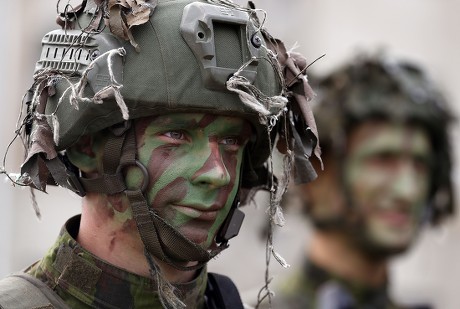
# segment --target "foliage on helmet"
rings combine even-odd
[[[48,161],[59,158],[63,151],[78,141],[82,137],[127,120],[170,112],[207,112],[244,117],[252,123],[257,135],[250,145],[244,168],[243,187],[250,188],[259,186],[270,189],[273,176],[268,161],[276,135],[283,135],[278,139],[288,147],[277,147],[285,150],[284,154],[294,158],[299,181],[309,181],[316,176],[307,158],[314,154],[319,158],[316,125],[308,102],[314,94],[305,78],[306,60],[300,54],[287,51],[282,42],[271,37],[258,18],[255,8],[242,8],[228,1],[195,1],[187,0],[165,1],[99,1],[84,1],[79,7],[61,13],[58,22],[63,28],[46,34],[42,41],[42,53],[35,72],[33,85],[25,98],[27,113],[19,129],[24,134],[27,154],[20,181],[44,191],[47,183],[55,183],[72,189],[64,175],[57,175],[57,170],[66,166],[58,162],[52,169]]]

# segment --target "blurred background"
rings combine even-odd
[[[460,89],[457,78],[460,67],[460,18],[460,0],[435,1],[431,0],[350,0],[346,1],[330,0],[255,0],[256,7],[266,10],[268,14],[266,26],[273,35],[283,40],[288,48],[294,46],[311,61],[322,55],[327,54],[309,69],[312,73],[323,75],[361,51],[376,51],[384,48],[390,54],[422,64],[447,97],[456,116],[460,113]],[[2,40],[0,51],[0,93],[2,100],[1,107],[0,154],[4,154],[7,146],[14,136],[14,130],[22,96],[31,84],[34,66],[39,56],[41,38],[46,32],[55,28],[56,0],[17,0],[13,1],[1,0],[3,16],[0,20],[0,33]],[[0,277],[23,268],[40,258],[54,240],[66,219],[80,211],[79,198],[63,189],[49,188],[48,194],[37,193],[37,199],[42,212],[42,219],[38,221],[32,209],[29,189],[14,188],[5,180],[0,186],[2,201],[0,212]],[[441,309],[460,309],[457,285],[460,281],[460,223],[458,215],[438,229],[426,228],[417,243],[410,252],[394,260],[391,269],[391,290],[395,298],[401,302],[426,301]],[[258,205],[244,208],[247,215],[239,236],[231,241],[230,248],[210,263],[210,270],[230,275],[237,283],[246,302],[254,302],[258,291],[264,283],[265,269],[265,244],[260,234],[266,219],[266,195],[258,194]],[[287,215],[287,225],[276,232],[275,248],[292,266],[288,269],[283,269],[272,259],[270,272],[275,284],[291,272],[295,271],[309,237],[309,224],[296,213]],[[7,172],[18,172],[22,159],[22,147],[19,142],[11,147],[6,163]],[[458,123],[451,132],[454,155],[454,185],[459,189],[460,177],[458,172],[459,146],[455,141],[459,141],[460,129]]]

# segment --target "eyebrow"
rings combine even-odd
[[[198,125],[198,127],[203,128],[207,126],[216,120],[217,116],[218,115],[206,114],[200,119],[201,120],[197,123]]]
[[[153,120],[154,125],[157,126],[162,126],[166,128],[171,127],[179,129],[184,128],[194,128],[198,126],[198,122],[194,119],[190,119],[189,117],[182,117],[173,121],[173,119],[166,117],[158,117]]]
[[[191,129],[204,128],[209,125],[216,121],[219,117],[226,117],[222,116],[213,114],[204,114],[201,118],[197,119],[196,117],[191,118],[184,115],[180,117],[174,121],[170,121],[172,118],[165,118],[159,121],[157,119],[156,125],[162,126],[162,130],[186,130]],[[236,122],[229,120],[231,121],[224,121],[225,125],[222,130],[222,134],[236,134],[240,135],[249,136],[253,134],[253,130],[250,124],[245,120],[242,122],[234,123]]]

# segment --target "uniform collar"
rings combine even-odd
[[[76,241],[80,224],[80,216],[75,216],[67,221],[56,242],[40,265],[57,287],[86,304],[100,308],[156,308],[160,304],[157,291],[157,285],[154,280],[134,274],[110,264],[98,258],[79,245]],[[206,284],[206,268],[200,270],[198,275],[192,282],[174,285],[178,290],[182,300],[187,304],[187,308],[201,308],[203,303]]]

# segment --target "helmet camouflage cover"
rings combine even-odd
[[[283,130],[279,124],[284,121],[301,136],[299,142],[308,146],[305,151],[309,157],[313,151],[319,158],[319,150],[316,146],[317,135],[314,119],[305,101],[313,95],[303,71],[306,65],[305,59],[296,53],[288,53],[281,42],[274,39],[262,28],[253,9],[244,9],[226,1],[109,1],[88,2],[71,12],[62,13],[60,19],[63,29],[52,31],[43,38],[42,54],[36,68],[34,85],[29,92],[27,117],[23,123],[28,144],[28,157],[22,171],[34,187],[44,190],[49,177],[36,172],[32,166],[38,164],[37,160],[47,162],[79,140],[81,136],[98,131],[129,119],[173,112],[208,112],[244,117],[253,124],[257,137],[251,147],[250,163],[244,166],[255,170],[265,164],[270,154],[269,139],[273,140],[277,131]],[[314,177],[314,171],[308,166],[309,173],[296,173],[306,181]],[[53,176],[58,185],[67,186],[60,182]],[[302,165],[309,165],[308,159]],[[285,132],[290,137],[296,135]],[[258,179],[265,184],[266,179]]]
[[[321,145],[324,154],[343,156],[346,141],[346,137],[355,126],[368,119],[381,119],[398,122],[409,122],[420,126],[426,130],[432,144],[434,155],[431,174],[432,183],[429,195],[429,217],[432,223],[436,223],[453,212],[453,195],[451,179],[451,160],[448,133],[449,124],[453,120],[444,97],[420,67],[412,63],[395,60],[383,53],[375,55],[360,55],[349,64],[335,71],[323,78],[315,79],[314,83],[317,87],[318,97],[317,104],[314,108],[317,125],[322,134]]]
[[[243,165],[240,197],[244,203],[255,189],[270,190],[270,214],[272,222],[281,223],[279,201],[287,186],[292,165],[296,182],[309,182],[317,176],[308,159],[313,155],[320,159],[316,126],[309,102],[313,94],[306,77],[307,61],[299,53],[287,51],[282,42],[270,36],[263,26],[253,5],[243,8],[227,0],[194,1],[190,0],[84,0],[77,8],[68,8],[57,17],[62,28],[46,34],[42,41],[42,53],[36,67],[33,85],[23,99],[27,110],[17,131],[25,138],[26,158],[16,183],[45,191],[47,183],[65,187],[83,196],[88,191],[110,194],[135,191],[126,188],[121,167],[138,163],[133,156],[127,160],[123,153],[134,148],[129,146],[130,121],[137,118],[176,112],[194,112],[219,114],[241,117],[251,122],[255,135],[247,147]],[[136,196],[129,195],[135,220],[139,217],[147,218],[153,224],[137,224],[146,249],[149,253],[178,268],[188,257],[203,264],[218,252],[206,252],[180,235],[148,207],[140,189]],[[119,154],[105,160],[103,175],[96,179],[87,179],[66,159],[66,150],[82,137],[109,128],[114,133],[116,142],[110,146]],[[283,177],[275,177],[270,157],[275,146],[286,159]],[[147,239],[151,236],[157,240],[154,246]],[[219,251],[226,247],[226,241],[222,241]],[[141,225],[149,227],[142,233]]]

